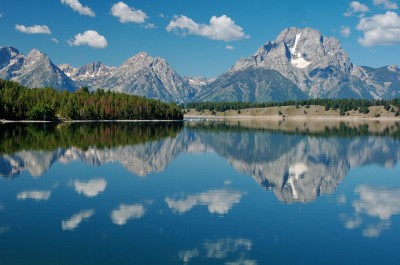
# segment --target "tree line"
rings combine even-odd
[[[136,120],[183,120],[183,115],[182,110],[174,103],[166,103],[159,100],[149,99],[143,97],[121,93],[112,92],[99,89],[95,92],[90,92],[88,88],[84,87],[74,92],[63,91],[59,92],[52,88],[35,88],[31,89],[20,85],[19,83],[0,79],[0,118],[11,120],[115,120],[119,119]]]
[[[229,110],[237,110],[253,108],[261,108],[283,106],[309,107],[311,105],[324,106],[326,111],[331,110],[339,110],[342,115],[351,110],[358,111],[365,114],[369,113],[369,107],[374,106],[384,106],[385,110],[395,112],[396,116],[399,116],[400,98],[388,100],[378,99],[380,100],[354,99],[324,99],[316,98],[318,99],[298,100],[299,101],[291,100],[280,102],[208,102],[193,102],[181,105],[181,108],[195,109],[197,111],[202,111],[206,110],[223,112]]]

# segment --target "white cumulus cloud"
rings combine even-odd
[[[92,209],[88,209],[90,210],[83,210],[76,214],[72,215],[69,219],[65,220],[63,220],[61,226],[62,226],[62,230],[73,230],[77,228],[81,222],[88,219],[94,214],[94,210]]]
[[[369,10],[369,8],[365,5],[357,1],[353,1],[350,3],[350,7],[352,11],[353,12],[362,13],[370,11]]]
[[[79,1],[80,0],[61,0],[61,3],[64,4],[68,5],[70,7],[75,11],[82,15],[86,15],[88,16],[95,17],[95,13],[87,6],[83,6]]]
[[[223,190],[211,190],[207,192],[186,196],[185,198],[175,200],[169,197],[168,196],[165,200],[169,208],[177,212],[182,214],[190,210],[195,206],[200,205],[206,205],[210,213],[226,214],[233,206],[235,204],[239,203],[243,195],[243,193],[236,191],[230,191],[225,189]]]
[[[30,26],[18,25],[18,23],[15,27],[16,30],[23,33],[32,34],[51,34],[51,32],[48,26],[44,25],[36,25]]]
[[[149,29],[154,29],[158,27],[154,24],[152,23],[148,23],[144,25],[144,28]]]
[[[51,194],[51,191],[45,190],[44,191],[38,190],[33,190],[29,191],[24,191],[17,194],[17,199],[20,200],[33,199],[31,200],[39,201],[43,200],[44,201],[49,199]]]
[[[230,18],[225,15],[219,16],[221,17],[212,16],[209,24],[203,24],[197,23],[190,18],[183,15],[178,16],[174,16],[173,20],[171,20],[166,29],[169,32],[173,31],[185,35],[187,34],[192,35],[197,35],[209,38],[214,40],[231,41],[243,39],[249,37],[240,26],[236,25],[234,21]]]
[[[234,50],[234,47],[230,45],[226,45],[225,49],[226,48],[228,50]]]
[[[388,11],[384,14],[379,14],[369,17],[362,18],[356,28],[364,33],[363,37],[359,39],[359,43],[364,46],[368,46],[368,47],[380,45],[393,45],[400,44],[400,16],[396,13],[392,11]]]
[[[83,33],[78,33],[80,34],[75,35],[74,39],[68,42],[71,46],[77,46],[86,45],[95,48],[103,48],[107,47],[108,44],[106,38],[97,32],[93,30],[88,30]]]
[[[81,193],[87,197],[94,197],[105,190],[107,183],[104,179],[94,179],[86,182],[76,181],[73,183],[75,190],[77,193],[81,194]]]
[[[368,6],[357,1],[352,1],[350,4],[350,10],[343,14],[348,17],[353,15],[353,13],[364,13],[369,11],[369,10]]]
[[[340,32],[342,35],[342,36],[346,37],[346,38],[350,36],[351,32],[351,28],[347,26],[342,26]]]
[[[121,225],[122,225],[126,224],[128,220],[141,218],[144,214],[145,212],[145,208],[143,204],[137,204],[129,205],[121,204],[118,209],[114,210],[111,215],[111,218],[114,224]]]
[[[114,4],[111,9],[111,14],[116,17],[118,17],[120,22],[123,23],[130,23],[128,22],[135,23],[144,23],[145,21],[148,17],[144,11],[130,7],[126,4],[123,2],[119,2],[115,4]]]
[[[382,9],[391,10],[398,9],[397,3],[395,2],[393,2],[389,0],[374,0],[373,3],[373,4],[377,6],[381,5],[384,8]]]

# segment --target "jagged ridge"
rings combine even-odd
[[[392,66],[377,68],[355,66],[336,38],[322,36],[319,31],[309,28],[287,28],[281,32],[275,41],[269,41],[262,46],[251,56],[241,59],[225,73],[216,79],[181,77],[164,59],[157,57],[153,58],[144,51],[128,59],[120,67],[109,67],[100,62],[92,63],[76,68],[66,64],[56,67],[44,53],[34,50],[26,57],[13,47],[0,47],[0,78],[15,80],[28,87],[39,87],[52,86],[58,89],[72,90],[85,85],[92,90],[99,88],[181,103],[191,101],[275,101],[310,98],[392,98],[400,96],[400,72],[397,66]]]

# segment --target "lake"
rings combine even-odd
[[[400,124],[377,122],[366,123],[325,121],[273,122],[259,120],[227,122],[141,123],[13,124],[0,125],[0,264],[72,264],[76,265],[97,264],[290,264],[399,264],[400,220]]]

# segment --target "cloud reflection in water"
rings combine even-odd
[[[212,190],[205,192],[197,194],[184,196],[182,199],[174,199],[170,197],[166,197],[165,201],[170,209],[181,214],[185,213],[194,207],[199,205],[203,205],[207,206],[210,213],[215,213],[223,215],[229,212],[233,205],[239,203],[244,193],[238,191],[234,191],[223,189],[219,190]]]
[[[374,238],[379,237],[382,232],[390,228],[390,220],[392,216],[400,214],[400,188],[373,187],[365,185],[362,185],[356,188],[355,192],[359,195],[359,199],[354,201],[352,205],[355,211],[354,217],[341,216],[341,218],[344,222],[346,228],[349,229],[361,228],[363,223],[367,223],[367,218],[371,219],[376,218],[375,223],[367,224],[362,231],[362,235],[366,237],[372,237]]]
[[[73,185],[77,193],[82,194],[89,198],[94,197],[95,197],[99,194],[104,191],[107,185],[107,182],[103,179],[94,179],[86,182],[80,181],[78,180],[74,181]]]
[[[80,224],[81,222],[90,218],[94,213],[95,212],[94,209],[91,209],[87,210],[83,210],[76,214],[72,215],[69,219],[65,220],[63,220],[61,226],[63,231],[64,230],[73,230],[77,228]]]
[[[31,199],[37,201],[45,201],[49,199],[51,195],[51,191],[47,190],[41,191],[43,190],[32,190],[30,191],[23,191],[17,194],[17,198],[18,200],[22,200]]]
[[[145,212],[145,208],[143,204],[135,204],[129,205],[121,204],[118,209],[114,210],[111,215],[111,218],[114,224],[121,225],[125,225],[129,219],[137,219],[141,218],[144,214]]]

